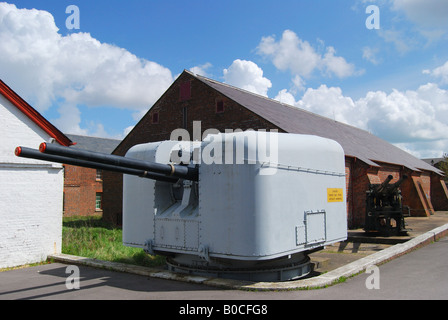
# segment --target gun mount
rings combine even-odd
[[[245,131],[241,132],[209,135],[202,141],[163,141],[137,145],[128,150],[125,157],[121,157],[43,143],[38,150],[19,147],[15,150],[17,156],[114,171],[123,173],[123,245],[140,248],[151,254],[167,255],[167,269],[176,272],[206,276],[255,281],[283,281],[297,279],[307,275],[313,270],[308,254],[332,243],[347,240],[345,165],[343,148],[335,141],[315,136],[266,132]]]
[[[408,234],[405,225],[401,191],[399,187],[408,176],[404,175],[394,184],[389,184],[393,178],[390,174],[381,184],[370,184],[369,189],[366,193],[366,208],[365,225],[364,230],[367,232],[376,232],[383,236],[402,235]]]

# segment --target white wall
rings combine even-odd
[[[61,165],[35,160],[15,157],[14,151],[18,145],[37,149],[40,143],[44,141],[48,141],[51,137],[0,94],[0,268],[10,267],[43,261],[50,254],[61,252],[62,231],[63,169]]]

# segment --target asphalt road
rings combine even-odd
[[[237,303],[259,300],[305,300],[318,299],[355,300],[372,299],[390,300],[411,299],[444,300],[448,299],[448,238],[446,237],[434,243],[405,255],[382,265],[371,273],[364,273],[348,279],[344,282],[323,289],[269,292],[253,292],[237,290],[225,290],[209,286],[152,278],[131,274],[115,272],[83,266],[79,266],[79,274],[72,272],[72,266],[56,263],[8,271],[0,272],[0,300],[178,300],[182,303],[170,311],[178,313],[182,305],[187,304],[189,300],[197,300],[195,305],[201,305],[201,301],[217,300],[222,301],[241,300]],[[77,284],[79,284],[79,289],[73,288]]]

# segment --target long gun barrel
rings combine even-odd
[[[393,176],[391,175],[389,175],[384,182],[379,185],[375,191],[378,193],[384,192],[386,189],[389,183],[393,178]]]
[[[122,167],[146,171],[150,173],[155,173],[163,175],[167,177],[190,180],[194,181],[198,181],[198,169],[196,168],[179,165],[169,164],[163,164],[152,162],[144,161],[108,154],[70,148],[52,144],[42,143],[39,148],[40,152],[51,155],[56,155],[65,157],[78,159],[105,164]]]
[[[94,162],[55,155],[44,154],[34,149],[19,146],[15,150],[15,155],[19,157],[35,159],[52,162],[58,163],[78,166],[88,168],[97,169],[127,174],[155,180],[160,181],[174,183],[179,180],[173,177],[169,177],[165,175],[154,173],[150,173],[146,171],[123,167],[115,165],[111,165],[99,163]]]
[[[390,189],[393,190],[397,189],[402,183],[402,182],[408,178],[407,175],[403,175],[399,180],[392,185],[391,185]]]

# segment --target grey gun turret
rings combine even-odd
[[[310,253],[332,243],[347,240],[347,224],[345,158],[343,148],[336,141],[315,136],[259,131],[240,132],[208,135],[203,141],[163,141],[137,145],[128,150],[125,157],[121,157],[43,143],[38,150],[20,147],[15,150],[18,156],[119,172],[123,173],[123,245],[138,247],[151,254],[167,255],[167,269],[177,272],[206,276],[258,281],[284,281],[303,277],[311,272]]]

